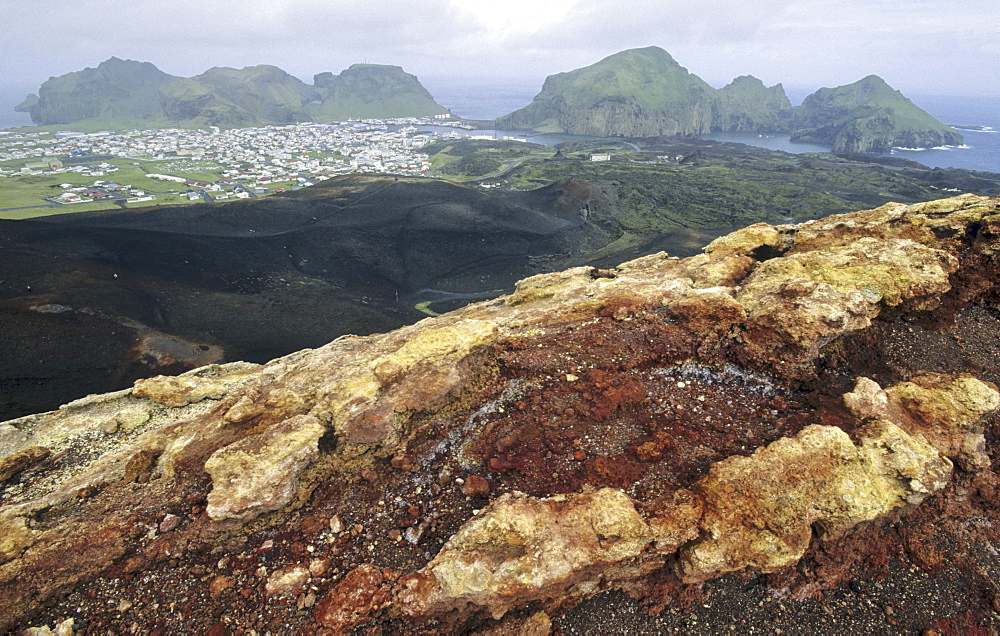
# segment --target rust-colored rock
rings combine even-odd
[[[398,575],[394,572],[367,564],[363,564],[351,571],[319,600],[313,611],[313,616],[320,625],[332,629],[336,633],[349,633],[353,628],[369,619],[373,614],[389,604],[391,585]]]
[[[490,489],[489,482],[483,477],[479,475],[470,475],[465,481],[461,489],[464,495],[482,497],[489,495]]]
[[[893,205],[793,226],[756,225],[715,241],[695,258],[647,255],[605,272],[586,267],[524,279],[510,296],[479,303],[385,334],[345,338],[260,365],[221,365],[139,383],[131,390],[78,400],[57,411],[0,424],[0,506],[0,631],[58,622],[79,610],[91,631],[188,633],[230,626],[230,617],[254,617],[233,629],[270,631],[351,630],[544,633],[557,629],[565,609],[604,590],[619,589],[638,597],[660,590],[689,590],[653,599],[658,608],[677,598],[700,599],[693,585],[731,571],[789,573],[819,548],[828,560],[838,539],[905,523],[929,507],[955,503],[981,538],[999,523],[989,427],[1000,402],[990,358],[944,368],[889,364],[840,347],[851,337],[924,325],[945,326],[969,303],[1000,299],[1000,201],[968,195],[914,206]],[[930,542],[940,523],[931,518],[904,535],[903,547]],[[820,590],[828,579],[819,573],[808,585]],[[928,549],[916,562],[939,564]]]
[[[0,483],[4,482],[24,470],[39,462],[52,454],[50,450],[41,446],[32,446],[0,458]]]

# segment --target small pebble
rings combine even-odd
[[[341,519],[338,515],[334,515],[330,518],[329,525],[330,531],[335,534],[338,534],[344,530],[344,525]]]
[[[488,481],[483,477],[479,475],[470,475],[462,487],[462,493],[467,496],[487,496],[490,491],[490,486]]]
[[[166,533],[176,529],[180,524],[181,520],[178,516],[168,513],[159,524],[159,532]]]

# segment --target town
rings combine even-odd
[[[157,129],[90,133],[68,132],[0,131],[0,179],[42,186],[43,195],[26,195],[15,200],[0,195],[0,209],[103,203],[105,207],[198,201],[210,202],[238,198],[252,198],[312,185],[321,180],[351,172],[415,175],[427,174],[430,169],[429,157],[418,150],[435,139],[473,137],[460,123],[437,118],[407,119],[363,120],[329,124],[310,123],[237,129]],[[17,190],[0,185],[0,193]]]

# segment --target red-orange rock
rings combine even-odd
[[[398,576],[394,571],[363,564],[351,571],[319,600],[313,611],[314,618],[323,626],[332,629],[337,633],[347,633],[368,620],[377,612],[387,605],[390,597],[391,586]]]

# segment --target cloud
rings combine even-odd
[[[190,76],[214,66],[244,66],[270,62],[308,81],[316,72],[340,70],[361,61],[399,65],[423,78],[463,78],[484,83],[518,80],[539,85],[546,75],[581,67],[625,48],[655,45],[665,48],[678,62],[717,86],[741,74],[754,74],[769,84],[830,85],[852,81],[877,72],[898,88],[947,93],[996,88],[996,79],[984,78],[984,70],[1000,66],[996,33],[1000,32],[1000,17],[994,7],[965,0],[829,0],[820,4],[811,0],[515,0],[215,0],[0,0],[0,19],[6,33],[0,44],[0,77],[40,83],[46,78],[97,64],[111,56],[150,61],[168,73]]]

